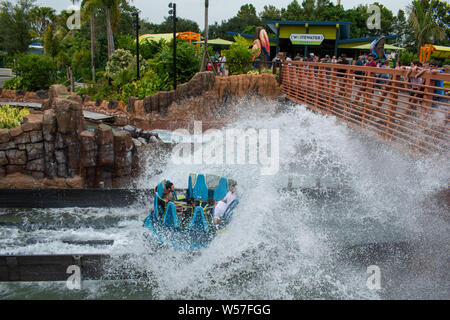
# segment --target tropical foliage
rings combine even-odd
[[[0,66],[13,68],[17,77],[4,83],[6,88],[32,90],[45,89],[53,83],[69,83],[68,75],[72,74],[75,81],[89,84],[88,89],[76,89],[80,92],[105,99],[116,98],[125,101],[131,96],[139,97],[160,90],[170,90],[172,86],[172,75],[173,48],[171,42],[144,40],[140,42],[141,68],[141,79],[136,79],[136,38],[132,14],[139,11],[130,0],[80,0],[82,16],[81,29],[69,30],[66,23],[72,13],[64,10],[59,13],[48,7],[38,6],[36,0],[1,0],[0,5]],[[396,45],[407,48],[400,57],[400,61],[408,63],[412,56],[416,56],[420,45],[427,43],[450,46],[450,5],[444,0],[412,0],[406,10],[400,10],[395,14],[379,2],[375,2],[381,10],[381,30],[369,30],[366,22],[369,16],[367,3],[346,9],[332,0],[293,0],[285,7],[279,7],[276,2],[266,4],[260,13],[250,1],[237,9],[234,17],[208,25],[208,39],[219,37],[233,41],[233,37],[228,31],[253,34],[256,27],[264,26],[271,37],[276,37],[266,24],[266,20],[294,20],[351,21],[350,37],[355,38],[391,34],[398,34]],[[177,41],[177,83],[187,82],[200,68],[201,59],[197,47],[182,41]],[[244,73],[250,70],[252,53],[247,42],[239,37],[235,44],[224,51],[228,62],[233,63],[230,68],[231,74]],[[172,32],[172,20],[165,18],[159,25],[141,18],[140,34]],[[177,31],[202,32],[197,22],[178,16]],[[42,42],[45,54],[40,57],[26,53],[31,42]],[[113,70],[118,58],[117,51],[122,54],[126,64]],[[213,10],[214,2],[208,5]]]
[[[232,74],[237,74],[246,73],[250,71],[251,67],[252,58],[254,54],[252,50],[249,47],[248,43],[246,39],[239,35],[234,37],[235,43],[231,44],[229,49],[223,51],[226,58],[226,60],[229,64],[229,72]]]
[[[27,108],[20,109],[16,107],[12,107],[8,105],[1,105],[0,108],[0,129],[10,129],[19,126],[24,117],[29,114],[29,112]]]

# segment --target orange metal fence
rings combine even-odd
[[[409,75],[407,70],[306,62],[289,61],[282,63],[281,76],[282,89],[287,98],[301,104],[305,104],[309,108],[327,115],[332,115],[354,127],[366,129],[375,133],[387,141],[401,147],[422,153],[448,153],[450,149],[450,103],[449,88],[437,86],[440,81],[450,81],[450,74],[426,72],[416,79],[417,72],[413,71]],[[409,81],[419,82],[419,77],[424,81],[420,83],[414,83]]]

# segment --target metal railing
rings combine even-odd
[[[434,73],[427,71],[415,79],[417,72],[413,70],[408,76],[408,70],[306,62],[289,61],[282,63],[280,78],[282,85],[282,91],[288,99],[305,105],[309,108],[326,115],[333,115],[353,127],[371,131],[388,142],[407,150],[422,153],[447,153],[450,149],[450,114],[449,110],[450,104],[449,88],[441,87],[440,81],[450,81],[450,73]],[[419,80],[420,77],[422,82],[418,81],[410,82],[409,79]]]

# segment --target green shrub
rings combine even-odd
[[[399,63],[400,61],[402,65],[410,65],[411,61],[417,59],[417,55],[409,51],[405,50],[404,50],[399,57]]]
[[[162,52],[165,47],[167,47],[167,42],[163,39],[157,41],[146,39],[140,42],[140,53],[143,57],[145,59],[151,59],[155,57],[158,53]]]
[[[189,81],[200,69],[201,58],[200,58],[197,46],[190,44],[186,41],[177,40],[177,63],[176,67],[177,71],[177,83],[184,83]],[[164,47],[161,53],[157,54],[155,58],[150,61],[150,68],[162,79],[168,79],[164,89],[167,90],[173,89],[172,81],[173,77],[173,41],[168,46]]]
[[[29,113],[28,109],[24,108],[25,109],[20,109],[16,107],[11,107],[8,105],[4,105],[0,106],[0,129],[4,129],[5,128],[9,129],[14,128],[19,126],[21,121],[23,120],[24,116],[28,115]]]
[[[22,77],[18,76],[9,79],[4,82],[3,87],[5,89],[13,90],[17,90],[22,88],[22,81],[23,81]]]
[[[20,89],[23,89],[27,91],[36,91],[44,89],[48,89],[51,84],[52,84],[54,79],[53,74],[53,66],[51,57],[35,54],[22,54],[17,57],[16,64],[14,71],[18,77],[21,77]]]
[[[126,84],[132,82],[136,78],[137,74],[136,57],[132,55],[130,51],[122,49],[117,49],[113,55],[110,58],[107,64],[106,69],[105,75],[112,80],[115,87],[119,88]],[[147,64],[140,55],[140,73],[144,74],[147,68]]]
[[[118,99],[126,103],[128,102],[129,97],[136,97],[140,99],[143,99],[165,89],[166,85],[169,80],[167,75],[163,78],[162,78],[152,70],[149,70],[144,76],[141,80],[130,83],[124,85]]]
[[[251,62],[254,54],[252,49],[250,49],[247,40],[239,35],[234,37],[235,42],[231,44],[229,49],[223,51],[224,54],[228,63],[230,74],[244,74],[250,71],[252,67]]]

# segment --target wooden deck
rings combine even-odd
[[[450,89],[436,86],[437,81],[450,81],[450,74],[426,72],[420,77],[424,80],[422,84],[414,84],[406,81],[407,70],[399,70],[384,68],[291,61],[283,64],[281,70],[282,91],[288,99],[305,105],[312,110],[335,117],[352,127],[369,131],[385,141],[405,150],[423,154],[447,154],[450,150],[450,106],[448,93]],[[409,76],[410,79],[415,77],[416,73],[414,70]],[[380,78],[379,74],[389,75],[387,79]]]

